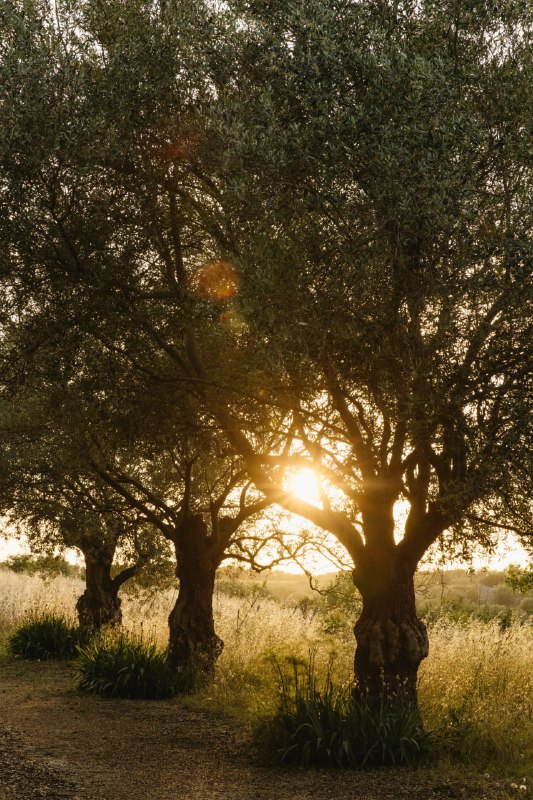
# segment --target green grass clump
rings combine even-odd
[[[157,648],[154,643],[141,641],[123,633],[117,636],[105,636],[95,639],[84,647],[78,648],[79,657],[76,669],[79,676],[78,688],[104,697],[115,698],[146,699],[165,699],[188,690],[191,682],[190,676],[172,671],[167,665],[165,652]]]
[[[305,766],[351,768],[392,764],[400,765],[414,763],[429,748],[430,738],[423,728],[417,714],[410,711],[397,711],[384,702],[379,709],[371,709],[367,703],[356,699],[351,685],[336,686],[331,679],[331,669],[327,673],[321,689],[318,685],[312,656],[308,664],[292,658],[289,671],[277,664],[279,676],[279,706],[275,714],[262,720],[256,728],[254,737],[256,746],[263,759],[271,763]]]
[[[7,648],[9,654],[27,659],[44,660],[59,658],[71,658],[75,656],[82,636],[79,629],[64,616],[51,613],[44,613],[27,619],[9,636]]]

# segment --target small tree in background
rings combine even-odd
[[[43,571],[44,564],[54,565],[55,554],[73,547],[82,553],[85,565],[85,590],[76,605],[80,628],[96,630],[105,625],[119,625],[122,619],[119,590],[157,551],[157,533],[139,513],[129,508],[92,472],[83,456],[85,427],[74,423],[75,415],[67,412],[68,424],[50,425],[51,407],[59,410],[60,404],[52,388],[51,377],[47,369],[47,359],[43,358],[30,378],[10,366],[5,371],[6,378],[2,394],[1,433],[4,445],[0,492],[3,510],[11,524],[10,530],[26,538],[31,549],[38,557],[30,560]],[[126,563],[118,572],[113,568],[117,550]]]
[[[515,592],[525,595],[530,594],[533,590],[533,570],[530,566],[526,568],[521,568],[515,565],[511,565],[507,570],[505,578],[505,583]]]

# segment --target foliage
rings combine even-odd
[[[521,568],[515,565],[511,565],[508,569],[505,578],[505,582],[512,590],[525,595],[533,591],[533,567]]]
[[[532,347],[527,309],[531,299],[531,220],[530,119],[526,112],[532,68],[528,50],[531,28],[522,3],[478,4],[458,16],[455,3],[313,3],[280,5],[237,4],[231,51],[235,90],[223,93],[223,109],[214,109],[225,151],[226,198],[239,221],[239,261],[244,275],[240,302],[252,335],[260,339],[270,360],[282,363],[307,429],[300,453],[324,467],[324,490],[328,495],[328,469],[336,473],[329,501],[368,528],[383,531],[387,520],[391,562],[409,553],[415,560],[450,527],[447,552],[476,540],[491,542],[500,526],[531,531],[530,465],[531,394],[526,373]],[[392,509],[400,498],[412,507],[405,517],[405,541],[394,551]],[[328,450],[329,438],[350,453],[349,467],[341,471]],[[338,536],[359,563],[369,564],[344,525]],[[375,523],[367,509],[386,508]],[[365,544],[372,546],[372,536],[365,530]]]
[[[105,635],[95,638],[87,646],[78,648],[78,661],[76,668],[78,675],[78,688],[105,697],[158,700],[172,697],[179,692],[190,691],[194,685],[194,675],[173,672],[167,664],[165,652],[159,649],[155,643],[142,641],[124,633],[117,636]]]
[[[325,605],[329,608],[335,608],[343,611],[349,614],[353,614],[354,610],[361,601],[360,594],[356,588],[353,581],[353,576],[351,572],[344,572],[340,571],[335,576],[325,590],[321,590]]]
[[[353,582],[353,575],[349,572],[339,572],[332,581],[324,590],[320,590],[320,601],[315,604],[321,619],[324,632],[346,638],[350,638],[353,634],[353,628],[355,620],[360,613],[362,608],[361,597]]]
[[[520,606],[520,610],[524,612],[525,614],[529,615],[533,615],[533,597],[527,597],[522,600]]]
[[[80,573],[80,568],[76,565],[59,556],[44,555],[36,556],[29,554],[21,554],[11,556],[1,565],[17,573],[39,574],[45,577],[56,577],[60,575],[71,577],[79,577]]]
[[[84,637],[77,628],[66,617],[51,613],[42,613],[26,620],[11,634],[8,640],[8,652],[13,655],[22,657],[26,659],[43,660],[58,658],[70,658],[76,655],[77,647],[84,641]]]
[[[314,661],[312,655],[307,663],[294,659],[289,660],[289,671],[279,661],[275,662],[279,679],[279,706],[275,715],[261,721],[255,730],[255,742],[263,756],[276,763],[289,765],[350,768],[374,765],[413,763],[429,749],[430,737],[424,732],[419,716],[411,710],[397,711],[384,699],[378,709],[373,708],[363,699],[356,699],[353,685],[335,686],[329,667],[321,685],[315,670]]]
[[[267,585],[266,581],[261,583],[251,580],[238,580],[225,576],[217,579],[216,589],[229,597],[233,597],[245,600],[253,607],[258,601],[266,599],[275,599],[272,591]]]
[[[170,556],[168,550],[168,543],[161,538],[158,548],[154,550],[152,557],[143,564],[132,578],[125,583],[122,590],[124,594],[139,596],[143,594],[153,594],[164,591],[176,586],[176,567],[175,562]],[[126,566],[120,564],[113,567],[111,574],[114,575],[121,572]]]
[[[514,618],[513,610],[505,605],[487,604],[476,606],[465,602],[459,598],[443,601],[440,605],[428,604],[420,606],[419,611],[421,618],[429,625],[434,625],[441,620],[453,623],[467,625],[472,619],[487,623],[496,621],[504,631],[509,626]]]

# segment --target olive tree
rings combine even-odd
[[[10,522],[13,533],[24,536],[33,552],[50,554],[74,547],[83,555],[85,588],[76,605],[80,627],[94,630],[106,625],[116,625],[122,622],[120,588],[162,549],[156,531],[135,509],[131,509],[96,475],[87,461],[80,457],[85,429],[77,429],[77,440],[73,439],[72,418],[68,427],[60,425],[61,413],[65,411],[57,401],[46,396],[46,386],[35,381],[31,391],[27,385],[23,388],[10,371],[9,389],[4,385],[1,393],[0,430],[3,444],[0,489],[3,513]],[[120,568],[115,563],[118,553],[122,564]]]
[[[231,301],[238,279],[229,264],[218,258],[224,234],[218,218],[217,188],[205,171],[214,160],[208,131],[198,112],[199,102],[212,94],[197,45],[210,15],[191,2],[164,11],[147,2],[122,2],[110,8],[58,4],[56,16],[45,2],[10,11],[3,65],[3,101],[8,113],[2,131],[2,198],[8,216],[0,234],[5,245],[2,264],[9,309],[4,325],[12,336],[11,360],[23,362],[31,382],[51,387],[56,399],[46,421],[56,436],[69,438],[81,468],[107,487],[129,512],[159,531],[175,548],[180,591],[170,618],[169,658],[174,668],[193,664],[209,673],[223,645],[213,626],[213,594],[216,569],[229,556],[264,566],[265,543],[245,523],[269,504],[251,485],[238,456],[220,444],[220,430],[198,405],[197,382],[187,365],[183,337],[188,328],[196,330],[210,358],[213,381],[223,381],[240,372],[234,350],[239,324],[231,315]],[[257,446],[284,439],[283,411],[274,424],[249,408],[245,413]],[[241,390],[250,381],[240,377]]]
[[[413,576],[421,557],[447,531],[466,545],[512,530],[525,537],[531,534],[531,299],[532,231],[531,132],[531,20],[523,3],[481,4],[391,2],[362,4],[318,1],[307,3],[232,3],[225,49],[226,82],[209,112],[223,148],[220,171],[223,202],[238,234],[233,254],[243,274],[239,308],[268,359],[284,366],[284,384],[300,434],[300,450],[324,481],[322,507],[311,508],[287,496],[249,440],[229,397],[205,392],[205,400],[245,460],[257,487],[269,498],[303,514],[338,537],[353,558],[355,583],[362,595],[363,609],[356,626],[355,672],[359,686],[377,700],[384,690],[402,703],[416,704],[416,670],[429,649],[426,628],[416,615]],[[199,346],[190,362],[198,376],[208,379]],[[401,528],[394,520],[398,507],[406,509]]]

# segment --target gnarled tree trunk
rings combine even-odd
[[[417,711],[417,674],[420,663],[428,654],[429,646],[426,628],[416,615],[413,571],[397,565],[386,578],[387,567],[383,564],[382,571],[373,578],[367,574],[364,581],[355,580],[362,593],[363,609],[354,629],[357,644],[354,665],[358,691],[375,707],[384,702],[396,709],[409,709]]]
[[[173,669],[191,669],[205,677],[212,674],[215,663],[223,648],[223,643],[215,631],[213,613],[213,599],[216,571],[219,564],[209,557],[210,538],[207,534],[207,528],[200,514],[190,516],[177,533],[175,543],[178,566],[176,573],[179,580],[179,589],[177,601],[169,616],[169,637],[168,662]]]
[[[76,605],[80,628],[97,630],[106,625],[120,625],[122,620],[121,603],[118,593],[122,581],[114,580],[111,576],[111,568],[114,554],[84,550],[86,573],[85,581],[86,585],[85,591],[78,600]]]

